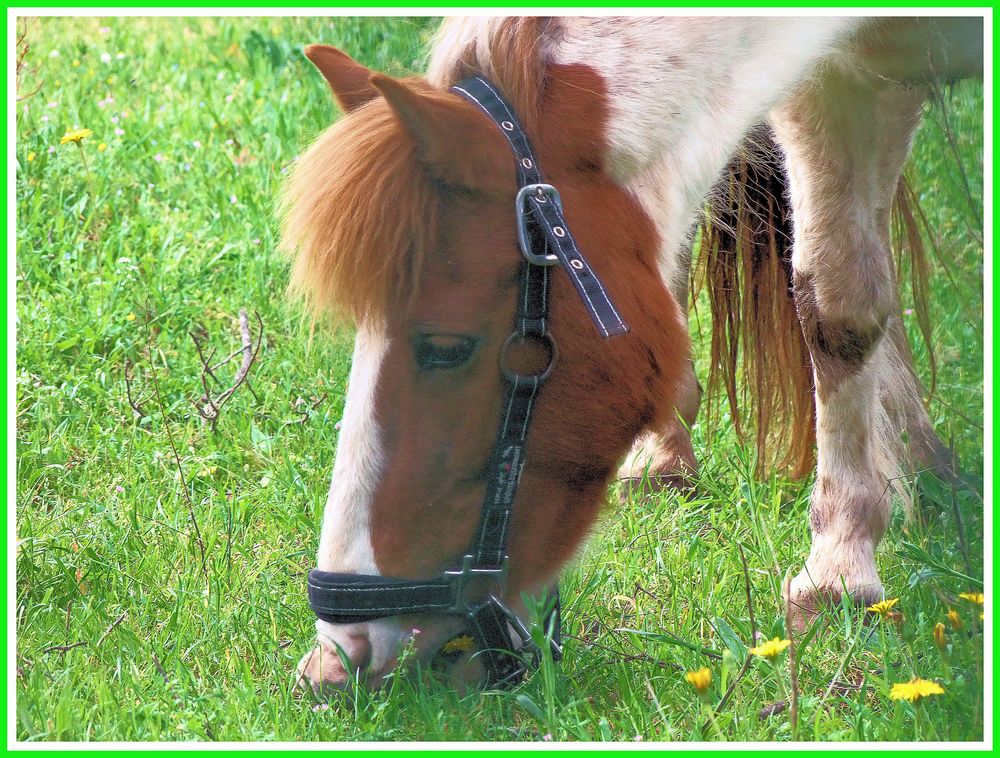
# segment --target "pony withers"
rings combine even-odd
[[[772,381],[813,374],[819,471],[812,506],[813,549],[787,595],[798,616],[807,618],[845,589],[861,602],[882,595],[872,556],[889,512],[885,486],[902,462],[935,460],[944,450],[930,428],[899,328],[888,246],[888,211],[929,76],[974,74],[976,29],[970,21],[821,19],[458,19],[444,23],[426,80],[375,75],[332,47],[307,48],[346,114],[297,161],[285,198],[285,246],[297,250],[292,284],[320,309],[335,308],[357,322],[354,361],[312,589],[319,643],[301,662],[301,674],[313,687],[342,686],[358,678],[378,687],[408,645],[426,662],[457,635],[471,634],[476,644],[448,670],[465,681],[516,679],[524,665],[510,650],[530,643],[525,601],[549,593],[559,569],[582,543],[616,472],[675,482],[693,477],[696,466],[686,430],[697,410],[699,390],[690,361],[685,312],[691,229],[703,200],[743,138],[768,113],[791,176],[794,241],[792,265],[805,360]],[[609,338],[588,287],[628,326]],[[906,451],[885,444],[886,430],[911,429]],[[511,413],[522,436],[505,446]],[[869,182],[840,181],[829,166]],[[476,618],[486,619],[494,631],[477,633]],[[530,152],[520,154],[515,137],[523,133]],[[524,158],[543,174],[526,178]]]

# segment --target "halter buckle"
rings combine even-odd
[[[474,556],[467,554],[462,557],[462,564],[458,568],[446,570],[443,574],[454,582],[455,590],[455,601],[450,613],[467,613],[472,604],[465,596],[465,591],[469,583],[480,578],[494,583],[496,587],[496,593],[501,596],[506,590],[508,567],[508,556],[504,556],[499,566],[495,567],[484,567],[476,564]]]
[[[559,264],[559,258],[551,253],[540,255],[533,252],[531,239],[528,224],[531,215],[527,208],[527,201],[533,197],[539,202],[547,202],[551,200],[561,212],[562,208],[561,199],[558,191],[554,186],[544,183],[536,183],[523,186],[517,193],[515,204],[518,238],[522,254],[529,263],[540,266],[550,266]]]

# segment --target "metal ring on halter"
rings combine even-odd
[[[518,380],[536,380],[541,384],[548,378],[557,361],[558,355],[556,343],[549,333],[524,335],[519,331],[513,331],[506,340],[501,348],[499,360],[501,372],[512,384]],[[549,354],[548,364],[538,373],[525,375],[517,373],[510,369],[507,362],[509,348],[516,342],[530,343],[534,342],[546,348]]]

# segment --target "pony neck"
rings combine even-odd
[[[581,19],[599,33],[604,25],[615,24],[621,28],[598,43],[570,33],[555,54],[558,60],[588,62],[606,79],[612,100],[608,138],[609,152],[607,164],[615,179],[634,190],[657,225],[661,238],[661,256],[673,256],[681,249],[707,195],[746,133],[811,73],[818,62],[832,53],[857,29],[862,20],[831,18],[673,18]]]

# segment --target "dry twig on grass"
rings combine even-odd
[[[203,389],[203,395],[198,401],[193,403],[201,417],[209,422],[214,432],[218,421],[222,407],[232,396],[241,385],[247,382],[249,371],[261,349],[264,330],[262,319],[256,310],[255,314],[259,329],[256,345],[254,345],[246,309],[239,309],[239,328],[241,340],[241,348],[219,363],[212,365],[211,360],[215,351],[206,356],[196,335],[191,333],[202,366],[201,381]],[[238,355],[242,356],[241,362],[231,385],[215,398],[209,386],[209,379],[222,384],[214,372]]]
[[[131,384],[132,378],[131,373],[132,363],[127,359],[125,360],[124,375],[127,402],[134,412],[139,420],[148,415],[143,409],[141,405],[151,399],[151,395],[138,400],[133,397]]]
[[[16,51],[15,80],[16,88],[20,90],[21,78],[26,68],[26,61],[30,46],[26,41],[27,35],[27,22],[25,22],[17,36],[15,47]],[[28,99],[38,93],[44,84],[44,80],[31,92],[25,95],[16,94],[16,101],[21,102]]]

